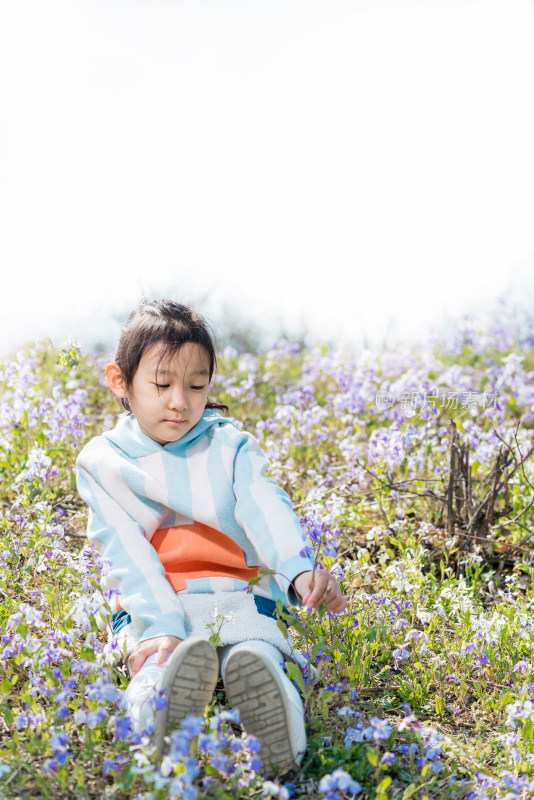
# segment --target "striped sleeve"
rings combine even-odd
[[[111,567],[106,579],[109,586],[120,590],[120,605],[131,615],[133,623],[142,632],[139,642],[159,636],[170,635],[185,639],[184,617],[182,604],[165,576],[164,568],[155,550],[146,537],[147,530],[140,522],[137,512],[142,503],[123,478],[121,467],[122,458],[106,443],[95,439],[80,453],[77,462],[77,484],[80,495],[89,507],[88,538],[95,543],[101,554],[111,562]],[[154,529],[158,526],[155,520]]]
[[[276,571],[275,579],[284,592],[288,592],[291,602],[297,600],[288,584],[301,572],[312,570],[314,566],[312,559],[299,555],[303,549],[311,544],[307,538],[303,538],[303,532],[288,495],[275,481],[266,474],[270,464],[252,435],[246,434],[242,443],[237,451],[234,463],[234,492],[236,499],[235,513],[237,522],[243,529],[259,555],[263,566]]]

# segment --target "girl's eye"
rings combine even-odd
[[[160,384],[156,383],[154,384],[158,390],[162,390],[168,388],[169,388],[170,384]],[[201,391],[206,387],[202,385],[200,386],[196,386],[190,385],[190,389],[197,391]]]

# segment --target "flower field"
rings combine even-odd
[[[309,664],[302,672],[290,661],[287,674],[302,690],[307,717],[308,751],[298,772],[263,776],[259,743],[240,728],[238,715],[227,706],[221,685],[205,718],[190,718],[171,736],[158,766],[151,758],[151,733],[133,734],[122,700],[127,680],[120,654],[109,636],[110,597],[99,585],[107,566],[84,538],[85,510],[75,490],[74,460],[84,441],[113,425],[120,411],[101,379],[103,362],[70,343],[58,348],[50,343],[30,344],[0,364],[0,470],[2,482],[0,532],[0,798],[188,798],[399,798],[534,798],[533,554],[534,550],[534,316],[503,306],[492,316],[458,323],[450,339],[387,350],[317,348],[308,350],[282,340],[261,356],[224,350],[211,394],[230,407],[230,416],[257,436],[272,465],[272,473],[291,496],[323,568],[335,571],[348,599],[348,610],[339,616],[292,608],[291,636]],[[230,620],[214,620],[215,631]]]

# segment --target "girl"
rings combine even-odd
[[[107,383],[127,411],[114,429],[88,442],[77,459],[78,491],[89,507],[88,537],[112,563],[106,584],[118,590],[113,629],[126,653],[131,679],[126,695],[131,716],[139,728],[146,726],[154,713],[158,750],[166,733],[189,713],[201,715],[210,701],[220,671],[230,705],[239,709],[244,729],[260,738],[263,768],[288,768],[300,764],[307,744],[300,696],[283,671],[284,656],[291,657],[290,645],[277,626],[274,611],[277,599],[296,605],[299,597],[310,608],[318,608],[324,598],[328,612],[341,611],[347,606],[336,580],[326,571],[313,571],[313,562],[299,554],[306,543],[287,494],[266,474],[268,464],[255,439],[218,413],[228,408],[207,399],[216,360],[214,345],[204,319],[187,307],[167,300],[145,302],[131,314],[119,340],[114,362],[106,366]],[[220,645],[216,648],[208,641],[214,625],[214,614],[227,619],[220,631]],[[166,694],[166,707],[153,712],[148,699],[155,689]],[[276,572],[261,576],[250,591],[249,582],[263,566]]]

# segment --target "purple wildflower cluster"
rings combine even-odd
[[[237,789],[255,784],[261,785],[261,781],[256,774],[261,765],[259,754],[259,741],[249,734],[235,735],[231,726],[239,723],[239,715],[236,710],[219,710],[208,720],[201,717],[188,716],[170,736],[168,751],[162,760],[158,770],[152,770],[150,765],[139,758],[138,771],[145,774],[145,779],[158,790],[164,789],[166,797],[193,800],[210,792],[209,787],[222,778]]]
[[[302,528],[303,538],[306,542],[308,538],[312,545],[307,545],[301,550],[301,555],[306,556],[315,560],[321,561],[323,557],[335,557],[337,552],[337,546],[339,539],[340,533],[339,529],[333,529],[329,526],[333,524],[332,514],[327,514],[326,518],[322,518],[318,509],[312,507],[306,515],[300,517],[300,521]]]
[[[406,716],[399,721],[375,716],[365,719],[363,714],[346,707],[338,709],[338,715],[349,721],[344,734],[344,746],[348,749],[355,745],[366,744],[379,746],[386,742],[388,748],[381,756],[380,763],[390,767],[397,758],[412,757],[419,770],[427,766],[433,774],[438,774],[444,767],[442,758],[445,754],[444,747],[444,736],[438,731],[427,725],[421,725],[418,719],[411,711],[409,704],[405,704]],[[397,743],[397,733],[410,733],[411,742]]]
[[[198,797],[216,796],[218,786],[222,783],[241,798],[243,790],[255,789],[264,798],[278,798],[288,800],[293,791],[275,781],[262,779],[258,772],[261,768],[259,741],[255,737],[244,732],[236,734],[233,729],[239,724],[239,713],[235,710],[218,708],[210,719],[188,716],[169,737],[169,748],[157,771],[151,771],[149,763],[138,767],[138,771],[145,773],[145,780],[157,790],[163,789],[166,797],[194,800]]]
[[[500,341],[488,339],[487,330],[503,329],[497,322],[475,336],[477,322],[458,324],[463,333],[447,342],[423,344],[415,351],[404,346],[385,352],[362,350],[351,356],[341,349],[301,351],[285,342],[275,344],[263,358],[228,351],[221,361],[221,377],[215,377],[214,390],[248,422],[256,419],[261,404],[261,419],[256,422],[256,433],[272,463],[272,473],[296,498],[306,517],[317,516],[334,535],[323,536],[323,554],[334,554],[337,530],[361,519],[367,507],[374,510],[374,496],[384,481],[393,487],[387,494],[395,504],[394,514],[401,519],[412,503],[409,492],[414,482],[423,480],[426,488],[440,491],[447,476],[449,463],[450,419],[457,421],[459,440],[469,445],[471,464],[477,464],[481,476],[488,471],[504,439],[514,450],[527,451],[531,438],[523,428],[514,437],[517,420],[529,425],[534,413],[534,374],[518,351],[529,339],[532,324],[515,325],[515,315],[508,310],[509,331],[503,341],[514,342],[514,353],[504,350]],[[401,399],[384,408],[376,401],[381,392]],[[361,497],[360,508],[348,510],[346,497]],[[427,400],[412,407],[405,399],[418,396]],[[453,398],[467,399],[464,405],[450,402]],[[318,533],[314,518],[310,532],[317,537]],[[475,353],[474,349],[484,337],[484,347]]]
[[[76,449],[84,437],[89,420],[84,411],[88,396],[88,391],[85,382],[75,376],[75,368],[70,371],[74,374],[58,379],[54,374],[44,377],[43,362],[44,354],[42,349],[35,347],[26,354],[20,353],[11,361],[5,364],[0,372],[0,384],[3,388],[0,410],[0,445],[9,452],[13,452],[13,436],[16,431],[24,432],[28,438],[33,436],[36,443],[40,440],[56,445],[64,444]]]

